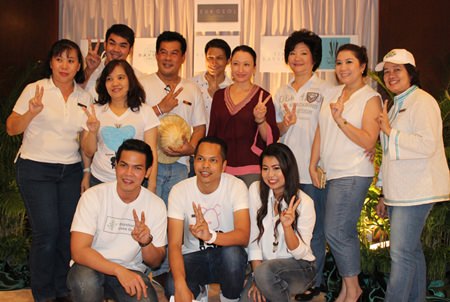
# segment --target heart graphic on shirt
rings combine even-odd
[[[120,146],[125,140],[133,138],[135,135],[136,131],[134,127],[130,125],[126,125],[128,126],[120,127],[106,126],[101,129],[101,135],[106,146],[112,151],[116,152]]]

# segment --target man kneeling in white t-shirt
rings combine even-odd
[[[213,137],[205,137],[199,141],[194,154],[194,168],[196,176],[182,181],[174,186],[169,194],[168,205],[168,240],[169,260],[171,272],[168,279],[166,290],[166,296],[175,295],[175,302],[191,301],[199,295],[202,286],[212,283],[219,283],[221,288],[220,301],[237,301],[244,283],[247,255],[244,248],[248,244],[250,229],[248,202],[248,191],[244,182],[233,176],[223,172],[226,165],[227,146],[221,139]]]
[[[118,302],[127,301],[158,302],[156,293],[148,278],[144,273],[146,266],[158,267],[165,256],[167,221],[165,204],[157,195],[140,186],[147,172],[151,167],[153,160],[151,149],[144,141],[132,139],[125,141],[118,149],[116,157],[116,181],[102,184],[91,188],[83,194],[78,204],[71,228],[71,249],[72,257],[75,263],[70,269],[67,281],[73,301],[103,301],[104,297],[111,298]]]

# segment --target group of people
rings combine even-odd
[[[99,44],[89,49],[84,70],[82,53],[76,43],[62,38],[52,46],[45,64],[45,78],[26,86],[7,121],[7,130],[10,135],[24,134],[16,163],[17,181],[32,229],[30,260],[32,294],[36,301],[101,301],[106,297],[119,301],[157,301],[156,293],[148,277],[149,267],[154,278],[164,285],[166,295],[178,302],[191,301],[203,295],[207,284],[220,283],[220,301],[308,301],[325,289],[322,276],[327,242],[343,281],[337,302],[357,301],[362,293],[358,280],[360,269],[359,243],[356,227],[367,191],[375,176],[370,156],[379,138],[383,149],[383,158],[378,185],[383,188],[377,211],[382,218],[388,213],[391,223],[391,248],[392,267],[385,301],[424,301],[426,265],[420,242],[420,234],[433,203],[449,200],[449,172],[446,164],[439,107],[433,98],[420,88],[414,57],[405,49],[393,49],[377,66],[388,89],[396,95],[392,109],[366,82],[368,60],[365,47],[351,44],[342,45],[336,53],[336,75],[340,85],[334,86],[318,78],[315,72],[322,61],[321,37],[308,30],[295,31],[286,39],[284,57],[293,74],[293,78],[273,95],[253,82],[257,59],[256,51],[245,44],[232,50],[224,40],[214,39],[205,45],[206,71],[189,80],[181,78],[179,74],[186,57],[187,42],[178,32],[165,31],[158,36],[156,47],[157,73],[145,75],[134,69],[126,60],[134,45],[134,31],[126,25],[114,24],[106,33],[104,59],[98,52]],[[161,119],[169,115],[179,115],[191,129],[190,137],[183,137],[181,145],[164,147],[161,152],[174,159],[170,164],[158,160],[158,128]],[[229,63],[231,78],[224,72]],[[253,273],[248,276],[248,261]]]

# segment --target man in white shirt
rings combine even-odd
[[[232,80],[226,75],[225,70],[229,62],[231,54],[231,49],[227,42],[222,39],[211,39],[205,46],[205,61],[207,70],[198,74],[192,78],[192,81],[197,84],[201,91],[204,103],[206,116],[206,134],[208,129],[211,106],[214,94],[217,90],[225,88],[232,84]]]
[[[194,168],[197,176],[187,179],[175,185],[170,193],[168,219],[169,256],[171,272],[168,279],[166,290],[166,296],[175,295],[175,301],[180,302],[191,301],[199,295],[202,286],[212,283],[219,283],[221,288],[220,301],[238,301],[244,282],[247,257],[244,247],[248,244],[250,229],[247,188],[244,182],[233,176],[223,172],[226,165],[226,144],[220,139],[213,137],[204,137],[198,144],[195,153]]]
[[[118,302],[144,301],[149,302],[158,302],[156,293],[149,280],[148,276],[144,274],[146,266],[155,267],[159,265],[164,258],[165,253],[167,222],[165,205],[161,199],[141,185],[147,172],[151,167],[153,159],[150,147],[144,141],[133,139],[125,141],[117,150],[116,181],[102,184],[93,187],[84,192],[78,204],[71,228],[71,252],[74,263],[69,272],[67,282],[73,301],[102,301],[105,297],[113,299]]]
[[[86,56],[85,80],[83,88],[91,94],[94,99],[98,99],[98,95],[96,91],[96,81],[100,76],[105,66],[112,60],[126,60],[133,48],[135,37],[135,33],[131,28],[124,24],[114,24],[107,30],[104,43],[105,57],[103,60],[99,53],[100,42],[99,41],[93,49],[91,46],[91,42],[89,39],[89,48],[87,56]],[[139,79],[143,74],[134,69],[136,75]]]
[[[169,193],[172,186],[188,177],[189,156],[193,154],[198,141],[205,135],[205,126],[206,122],[203,101],[199,88],[192,82],[182,78],[179,74],[182,65],[185,61],[185,55],[187,47],[185,38],[180,33],[169,31],[165,31],[158,36],[156,44],[156,58],[158,67],[158,71],[141,79],[141,83],[146,93],[147,102],[151,105],[157,116],[161,118],[168,114],[176,114],[183,118],[192,129],[191,139],[185,140],[183,145],[175,147],[170,146],[162,150],[166,155],[180,158],[173,163],[168,164],[158,163],[157,190],[157,194],[167,203]]]

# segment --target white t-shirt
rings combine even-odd
[[[178,96],[179,104],[169,112],[172,114],[176,114],[183,118],[191,127],[199,126],[206,124],[205,110],[200,90],[194,83],[186,79],[182,79],[175,89],[176,92],[180,87],[184,87],[182,91]],[[167,94],[166,88],[166,84],[158,77],[156,73],[153,73],[141,79],[141,84],[143,85],[146,95],[146,102],[151,106],[157,105]],[[180,163],[189,166],[189,156],[183,156],[177,161]],[[165,112],[164,116],[168,112]]]
[[[281,142],[290,147],[294,154],[299,168],[300,182],[303,184],[311,184],[312,182],[309,173],[309,167],[311,152],[311,148],[314,138],[318,122],[319,114],[324,97],[333,86],[329,83],[314,75],[297,91],[292,87],[293,79],[286,85],[280,88],[275,95],[274,99],[274,103],[276,114],[277,123],[282,122],[285,114],[284,104],[288,105],[289,110],[292,110],[293,105],[296,104],[296,113],[297,119],[296,124],[290,126],[287,132],[280,138]]]
[[[79,133],[82,131],[87,119],[86,115],[78,103],[88,107],[91,102],[91,96],[74,82],[74,90],[66,102],[59,88],[55,86],[51,78],[49,79],[45,78],[26,86],[14,106],[13,111],[20,115],[25,114],[29,108],[29,102],[35,95],[36,85],[43,87],[44,91],[42,99],[43,106],[43,110],[33,118],[24,132],[22,144],[19,152],[21,158],[47,163],[73,164],[81,161],[81,157],[79,151]]]
[[[168,202],[168,217],[184,221],[184,237],[182,249],[182,254],[186,254],[199,251],[207,247],[207,244],[193,236],[189,230],[189,224],[195,224],[195,218],[192,203],[200,204],[205,220],[208,222],[210,230],[220,232],[229,232],[234,230],[234,212],[244,209],[248,209],[248,191],[244,182],[230,174],[222,173],[220,184],[214,193],[204,194],[200,192],[197,186],[197,177],[195,176],[184,180],[175,185],[170,192]]]
[[[205,77],[206,73],[207,72],[202,72],[195,76],[191,79],[199,88],[201,92],[205,108],[206,120],[206,134],[208,131],[210,114],[212,102],[212,98],[209,93],[208,90],[209,86],[208,82]],[[222,89],[227,87],[233,83],[231,79],[227,76],[225,74],[225,78],[223,82],[219,84],[219,89]]]
[[[139,195],[136,200],[128,204],[122,201],[118,195],[117,190],[117,182],[108,182],[90,188],[81,196],[71,227],[71,232],[75,231],[85,233],[94,236],[91,247],[97,251],[108,260],[121,265],[129,269],[144,272],[146,268],[142,257],[141,248],[138,243],[132,238],[131,233],[134,227],[133,208],[137,213],[140,220],[141,212],[144,212],[146,225],[148,226],[153,237],[153,244],[156,248],[166,246],[167,240],[166,234],[167,226],[166,208],[163,201],[153,193],[142,187]]]
[[[99,65],[93,72],[89,78],[88,82],[86,83],[85,90],[90,93],[93,98],[93,99],[97,100],[98,99],[98,95],[96,91],[96,86],[97,80],[101,75],[105,67],[105,64],[106,58],[103,58]],[[144,76],[146,74],[144,74],[134,67],[133,70],[138,80]]]
[[[342,92],[344,85],[335,87],[332,93],[326,98],[322,107],[319,118],[320,132],[320,158],[324,165],[324,168],[327,173],[327,179],[333,179],[352,176],[367,177],[374,177],[374,171],[373,165],[365,154],[365,150],[350,140],[337,125],[331,114],[330,104],[337,101]],[[361,129],[364,111],[367,103],[372,97],[379,97],[381,102],[381,98],[379,94],[369,86],[365,85],[351,95],[349,99],[344,104],[344,109],[342,116],[349,123],[355,127]]]
[[[250,218],[251,226],[248,261],[257,260],[286,259],[287,258],[303,259],[309,261],[315,260],[310,244],[315,223],[316,218],[313,200],[304,192],[300,190],[300,195],[301,201],[297,209],[299,215],[297,221],[297,230],[300,235],[296,234],[300,242],[299,246],[294,250],[289,250],[284,239],[284,231],[281,222],[277,225],[278,237],[278,245],[276,251],[273,250],[275,220],[273,211],[275,198],[272,190],[269,191],[268,212],[263,220],[264,232],[258,244],[256,240],[259,234],[256,217],[258,211],[262,205],[260,197],[260,182],[258,181],[252,184],[249,189]],[[282,210],[287,208],[288,204],[282,199]]]
[[[115,172],[113,164],[115,164],[115,156],[119,147],[125,140],[133,138],[135,139],[144,140],[144,135],[145,131],[158,126],[160,124],[158,119],[153,110],[149,105],[144,103],[139,107],[139,111],[133,112],[129,107],[122,115],[118,116],[111,110],[108,104],[102,105],[96,105],[95,111],[97,118],[100,122],[100,128],[97,137],[97,150],[94,155],[91,167],[91,171],[94,176],[103,182],[115,181]],[[88,131],[87,126],[84,124],[84,129]]]

